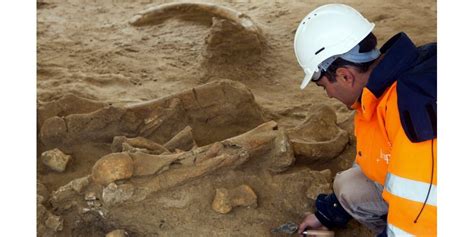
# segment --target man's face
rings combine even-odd
[[[349,108],[355,103],[361,93],[361,88],[357,88],[353,82],[354,78],[353,79],[354,74],[350,75],[346,74],[343,75],[341,74],[336,76],[336,82],[329,82],[327,75],[322,76],[320,80],[316,81],[316,85],[324,88],[329,98],[335,98],[343,103]],[[345,69],[348,70],[350,69]]]

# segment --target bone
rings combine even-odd
[[[46,119],[56,116],[66,116],[71,114],[88,113],[95,111],[102,108],[106,106],[106,103],[101,102],[88,99],[84,98],[71,94],[67,94],[62,97],[56,100],[47,103],[38,101],[38,123],[40,128]]]
[[[120,152],[124,151],[124,147],[123,144],[125,143],[134,148],[142,148],[149,151],[150,153],[155,154],[160,154],[164,152],[169,152],[169,150],[163,146],[151,140],[147,139],[143,137],[128,138],[124,136],[116,136],[113,140],[111,147],[112,152]]]
[[[262,124],[255,128],[245,133],[227,140],[228,141],[246,150],[256,152],[259,148],[268,144],[268,142],[275,138],[275,133],[270,131],[274,131],[278,129],[277,122],[271,121],[266,123]]]
[[[135,153],[128,153],[133,160],[133,176],[144,176],[162,173],[167,170],[172,162],[177,160],[182,154],[160,155],[153,155],[140,152]]]
[[[267,153],[273,149],[274,141],[279,133],[276,121],[271,121],[261,125],[246,133],[220,142],[220,144],[216,143],[209,145],[181,154],[175,161],[182,165],[157,175],[148,181],[145,186],[146,190],[150,193],[177,186],[182,184],[199,178],[219,170],[228,169],[233,169],[243,164],[252,158],[263,157]],[[213,157],[208,157],[211,155],[216,155]]]
[[[91,177],[95,184],[105,186],[115,181],[134,183],[133,179],[147,176],[147,178],[140,180],[130,201],[140,201],[146,198],[149,194],[178,186],[203,177],[209,174],[234,169],[241,166],[249,160],[254,159],[265,168],[274,168],[272,163],[277,163],[277,167],[281,167],[279,159],[292,156],[291,145],[287,142],[285,130],[278,130],[277,122],[269,121],[241,135],[185,152],[163,155],[156,155],[139,152],[131,153],[124,152],[108,154],[97,161],[93,168]],[[283,161],[285,168],[293,162]]]
[[[170,3],[158,5],[140,12],[134,16],[129,22],[132,26],[140,26],[152,24],[157,24],[171,17],[174,17],[182,14],[199,13],[221,18],[229,20],[238,24],[250,32],[254,32],[259,34],[260,30],[250,17],[245,14],[226,7],[210,3],[196,3],[183,2],[179,3]]]
[[[266,165],[268,170],[273,173],[280,173],[286,171],[289,167],[293,165],[295,161],[294,151],[292,145],[289,140],[287,133],[283,130],[279,130],[274,141],[268,165]]]
[[[227,80],[221,80],[202,85],[180,93],[159,99],[125,106],[108,106],[90,113],[80,114],[73,114],[63,117],[54,116],[46,120],[41,128],[40,135],[42,143],[48,146],[63,146],[69,144],[79,144],[85,141],[92,142],[112,142],[114,136],[143,137],[163,145],[189,124],[193,129],[193,135],[197,145],[204,145],[240,134],[264,122],[263,113],[256,103],[252,94],[243,84]]]
[[[236,154],[232,155],[224,154],[202,162],[198,163],[194,166],[186,166],[168,171],[158,175],[147,182],[145,186],[150,192],[154,192],[177,186],[178,186],[204,176],[217,170],[223,167],[229,167],[238,165],[245,162],[248,158],[248,154],[243,152],[240,154]]]
[[[288,130],[288,135],[292,144],[296,157],[306,161],[326,160],[333,158],[339,155],[344,149],[349,140],[349,137],[347,132],[336,125],[336,113],[332,108],[326,105],[317,105],[309,109],[310,112],[303,123],[292,129]]]
[[[175,149],[179,149],[185,151],[191,150],[192,148],[196,146],[196,142],[194,140],[192,132],[192,128],[190,126],[186,126],[184,129],[177,134],[170,140],[166,143],[165,142],[164,147],[169,151],[174,151]]]

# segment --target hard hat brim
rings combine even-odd
[[[313,77],[314,76],[315,78],[319,78],[320,74],[320,70],[316,69],[313,73],[305,73],[305,76],[300,86],[300,89],[303,90],[309,83]]]

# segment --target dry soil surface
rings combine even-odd
[[[331,1],[205,1],[230,8],[248,15],[260,27],[263,44],[255,50],[256,55],[236,55],[223,53],[215,62],[206,52],[206,38],[211,30],[212,16],[201,13],[171,16],[157,24],[138,27],[132,26],[128,22],[135,14],[150,7],[171,1],[59,0],[37,0],[37,105],[41,107],[69,95],[96,101],[100,105],[107,104],[124,105],[162,98],[203,84],[221,79],[228,79],[242,83],[250,89],[268,120],[274,120],[283,128],[292,128],[303,121],[312,105],[327,104],[336,111],[338,125],[351,132],[352,114],[342,103],[327,97],[323,89],[310,85],[303,92],[298,88],[304,74],[295,59],[293,48],[294,33],[301,19],[314,8]],[[259,163],[252,162],[240,169],[213,174],[164,192],[159,192],[141,202],[126,203],[110,209],[106,217],[88,216],[79,219],[67,212],[55,210],[46,204],[48,210],[63,219],[63,229],[55,232],[41,230],[40,234],[60,236],[102,236],[115,229],[124,229],[132,236],[278,236],[270,233],[270,229],[286,222],[299,223],[304,211],[312,211],[312,200],[300,199],[304,194],[305,174],[311,170],[331,169],[332,175],[351,166],[354,156],[354,141],[353,136],[343,153],[334,159],[315,162],[298,162],[285,173],[275,177],[253,171],[251,166]],[[374,31],[380,46],[394,34],[404,31],[417,45],[436,41],[437,12],[436,1],[430,0],[411,1],[354,0],[341,2],[351,5],[376,24]],[[101,157],[111,152],[109,143],[95,143],[86,141],[63,148],[74,158],[63,173],[51,171],[40,162],[40,154],[49,148],[38,139],[37,178],[50,193],[74,179],[90,174],[92,166]],[[216,188],[232,188],[242,184],[249,184],[258,196],[258,208],[237,207],[228,214],[217,214],[211,207]],[[347,229],[336,231],[337,236],[370,236],[371,232],[352,221]],[[89,104],[85,107],[68,108],[72,114],[90,112],[97,108]],[[227,43],[238,48],[244,47],[237,34]],[[38,133],[44,121],[38,118]],[[301,185],[287,180],[301,180]]]

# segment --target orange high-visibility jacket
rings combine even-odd
[[[357,153],[356,162],[367,177],[380,184],[384,185],[383,197],[389,204],[387,232],[388,236],[436,236],[437,218],[437,178],[436,161],[437,141],[435,133],[431,138],[418,128],[425,126],[432,126],[423,122],[423,116],[430,113],[431,109],[415,111],[410,111],[403,103],[411,99],[416,100],[408,103],[423,103],[422,99],[416,101],[417,97],[407,98],[407,93],[403,87],[411,84],[399,79],[381,80],[386,84],[385,88],[375,86],[374,81],[379,80],[370,76],[368,85],[364,88],[359,102],[352,106],[356,109],[355,124],[355,133],[357,140]],[[400,46],[403,52],[403,44],[412,50],[409,39],[403,34],[394,40],[390,40],[390,47]],[[419,58],[418,54],[409,64],[415,64]],[[381,74],[382,70],[375,72],[378,66],[374,70],[376,76]],[[385,45],[380,51],[388,51]],[[403,112],[404,117],[400,115],[400,107]],[[422,108],[426,108],[428,104],[422,104]],[[386,59],[387,55],[385,56],[379,65]],[[419,76],[424,74],[414,74],[412,76]],[[380,67],[387,67],[386,63]],[[415,112],[421,112],[418,116]],[[415,124],[421,121],[421,125]],[[408,124],[404,128],[403,123]]]

